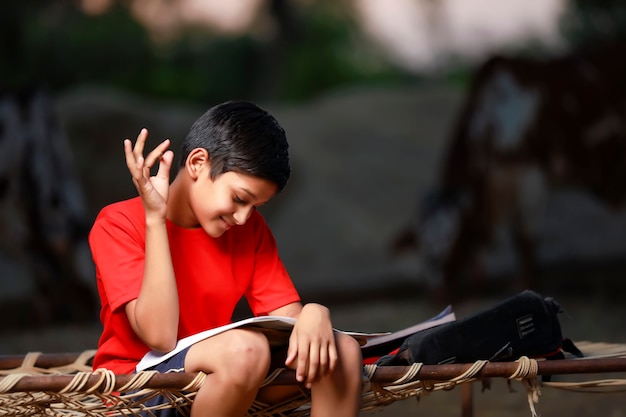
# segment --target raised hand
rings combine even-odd
[[[141,197],[147,214],[152,213],[165,219],[166,211],[166,206],[169,190],[169,179],[170,171],[173,159],[173,152],[168,149],[170,145],[170,140],[166,139],[161,143],[144,158],[143,153],[148,133],[147,129],[143,128],[140,132],[135,143],[134,147],[129,139],[124,139],[124,147],[126,162],[134,184],[138,192]],[[158,160],[159,166],[156,176],[151,176],[151,169]]]

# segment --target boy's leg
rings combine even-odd
[[[360,395],[362,388],[362,371],[363,363],[359,343],[350,336],[340,333],[336,333],[336,343],[338,354],[338,362],[333,372],[325,376],[311,387],[311,417],[357,417],[360,406]]]
[[[270,364],[270,350],[268,341],[263,334],[248,330],[234,329],[196,343],[189,350],[185,359],[185,371],[190,372],[204,371],[207,375],[205,381],[199,390],[193,403],[191,413],[192,417],[210,416],[215,417],[241,417],[248,411],[257,394],[260,385],[267,375]]]
[[[175,407],[156,410],[150,408],[170,403],[170,398],[160,394],[143,401],[143,405],[152,410],[149,411],[139,412],[138,415],[144,417],[154,416],[159,417],[180,417],[189,415],[189,411],[185,412]],[[189,349],[188,347],[172,357],[163,361],[148,369],[157,371],[161,373],[174,372],[184,372],[184,361]]]

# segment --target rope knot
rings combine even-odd
[[[535,407],[539,400],[541,393],[539,385],[537,381],[538,367],[537,360],[523,356],[516,361],[518,366],[514,373],[507,379],[511,380],[513,379],[521,381],[527,390],[529,408],[530,408],[533,417],[538,417]]]

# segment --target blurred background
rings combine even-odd
[[[558,299],[569,314],[563,326],[572,338],[624,342],[622,285],[626,262],[626,118],[625,49],[626,3],[616,0],[392,0],[241,0],[233,3],[214,0],[25,0],[4,2],[0,16],[0,278],[0,354],[33,351],[76,351],[96,346],[99,329],[94,273],[86,238],[96,214],[106,204],[136,195],[123,160],[122,139],[135,138],[141,127],[148,127],[152,144],[171,137],[175,154],[193,121],[209,107],[229,99],[250,99],[273,113],[288,133],[293,171],[289,186],[263,212],[277,239],[281,255],[305,301],[323,302],[333,308],[337,328],[366,331],[396,330],[427,318],[451,303],[460,318],[527,287]],[[623,410],[623,400],[601,402],[611,410]]]

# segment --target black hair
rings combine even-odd
[[[288,152],[288,145],[285,132],[274,117],[253,103],[242,101],[229,101],[210,108],[193,124],[182,146],[179,167],[184,166],[191,151],[197,148],[204,148],[208,152],[211,166],[210,175],[212,179],[226,172],[233,171],[266,179],[276,184],[279,193],[285,186],[291,171]]]

